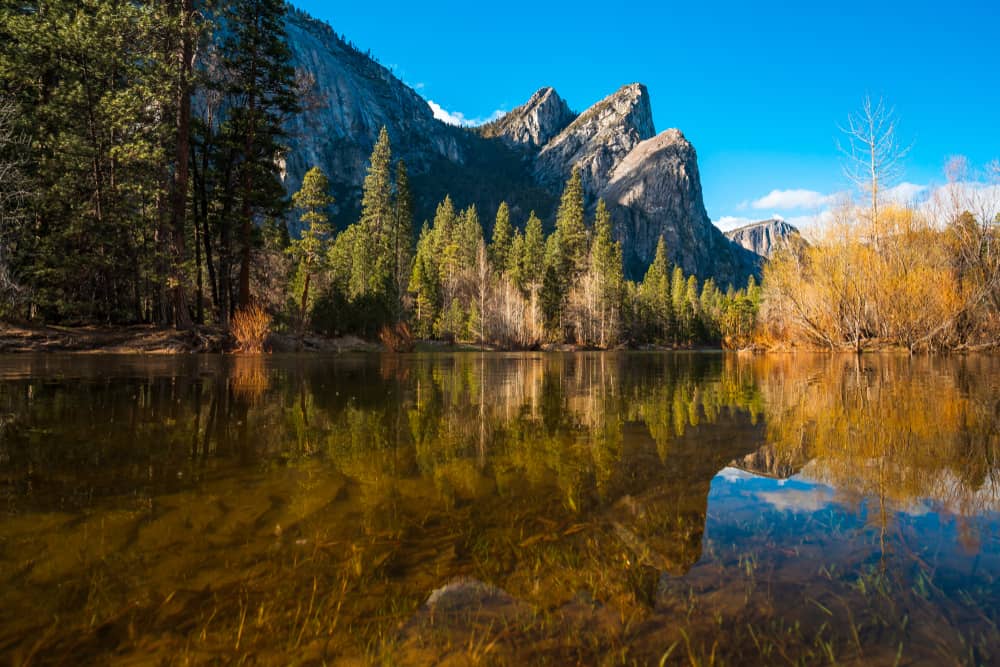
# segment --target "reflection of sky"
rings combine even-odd
[[[954,512],[945,499],[961,481],[944,471],[927,486],[929,498],[881,513],[878,498],[860,496],[808,477],[815,469],[807,466],[798,474],[781,480],[727,466],[714,477],[710,488],[702,552],[698,561],[680,578],[663,577],[663,590],[719,590],[728,586],[742,594],[749,570],[756,581],[766,581],[766,590],[782,590],[782,595],[768,603],[793,608],[802,602],[794,591],[802,590],[821,598],[827,590],[847,600],[857,581],[874,567],[887,568],[890,579],[902,591],[918,591],[931,580],[934,592],[927,600],[937,615],[937,606],[964,605],[978,607],[991,619],[1000,609],[1000,513],[988,508],[962,515]],[[978,501],[983,494],[993,499],[996,485],[986,484],[970,495]]]
[[[781,511],[812,513],[819,511],[835,503],[834,491],[831,487],[814,482],[798,475],[783,479],[777,479],[761,476],[733,467],[727,467],[718,473],[712,483],[711,498],[723,504],[739,499],[745,510],[749,504]]]
[[[728,546],[743,548],[755,543],[769,549],[781,544],[795,548],[809,544],[829,554],[852,544],[866,544],[865,550],[875,544],[873,536],[879,529],[879,504],[876,498],[838,495],[836,488],[810,478],[810,470],[816,472],[811,462],[798,474],[785,479],[772,478],[732,467],[724,468],[713,478],[709,495],[705,539],[716,547]],[[889,524],[892,540],[906,539],[927,548],[933,545],[940,558],[965,558],[972,543],[977,544],[973,552],[1000,554],[1000,514],[997,510],[997,486],[988,480],[981,488],[961,495],[954,490],[962,484],[951,472],[941,471],[929,484],[927,498],[914,500],[904,507],[889,507]]]
[[[798,474],[784,479],[771,478],[733,467],[727,467],[718,472],[713,481],[712,490],[718,500],[738,496],[749,502],[765,505],[776,510],[798,512],[815,512],[838,503],[834,488],[815,479],[824,477],[821,461],[813,460],[804,466]],[[950,470],[944,469],[926,480],[925,497],[912,499],[904,504],[890,500],[893,512],[913,516],[922,516],[931,512],[966,516],[1000,514],[1000,482],[989,477],[977,488],[971,489]]]

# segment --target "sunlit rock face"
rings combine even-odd
[[[296,192],[306,171],[317,164],[329,175],[336,200],[335,222],[342,227],[356,219],[367,159],[382,127],[389,132],[394,156],[406,160],[416,198],[417,223],[432,217],[436,203],[449,193],[458,206],[477,204],[487,228],[500,201],[508,201],[515,222],[523,222],[533,209],[550,224],[561,192],[574,167],[580,170],[590,209],[603,197],[611,209],[629,277],[640,279],[652,258],[660,235],[667,241],[672,261],[701,277],[739,283],[758,269],[752,254],[725,238],[711,223],[704,208],[695,150],[677,129],[656,135],[649,92],[640,82],[627,85],[577,115],[552,87],[541,88],[526,103],[493,122],[472,130],[443,123],[419,94],[367,55],[356,50],[326,25],[293,10],[285,21],[293,65],[309,92],[302,97],[303,111],[287,122],[289,148],[282,167],[287,192]]]
[[[552,87],[545,87],[536,92],[525,104],[506,114],[500,119],[481,128],[482,135],[489,138],[498,138],[509,145],[518,147],[537,148],[543,146],[576,119],[576,115],[570,109],[568,105]]]
[[[643,84],[631,84],[622,88],[589,108],[541,149],[535,161],[535,175],[538,182],[556,189],[561,188],[574,168],[580,169],[585,189],[590,194],[599,193],[608,182],[615,168],[636,145],[655,134],[648,92]]]
[[[669,129],[636,145],[615,168],[607,185],[600,194],[613,208],[619,238],[622,242],[626,264],[636,276],[652,261],[659,238],[664,237],[672,261],[689,273],[713,277],[723,283],[739,283],[755,270],[755,258],[745,250],[730,242],[712,224],[704,207],[696,151],[692,145],[678,129]]]
[[[726,232],[725,236],[730,240],[762,258],[769,258],[780,248],[795,239],[801,239],[797,228],[783,220],[774,218],[757,222]]]

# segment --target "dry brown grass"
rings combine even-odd
[[[270,331],[271,317],[261,305],[254,303],[236,311],[231,321],[231,331],[237,343],[237,350],[241,352],[258,354],[263,352]]]
[[[393,326],[387,325],[383,326],[379,334],[379,338],[383,345],[389,350],[395,352],[406,352],[411,351],[414,347],[414,338],[408,325],[404,322],[400,322]]]

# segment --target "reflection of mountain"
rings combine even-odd
[[[729,464],[735,468],[759,475],[777,479],[786,479],[799,472],[802,466],[802,462],[786,457],[772,445],[766,444],[740,459],[735,459]]]

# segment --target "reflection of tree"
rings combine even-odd
[[[969,549],[976,549],[979,510],[997,507],[1000,406],[996,384],[1000,362],[980,358],[812,357],[635,354],[519,355],[456,354],[424,356],[303,358],[204,359],[47,362],[0,381],[0,462],[10,511],[37,513],[6,522],[2,529],[4,585],[16,592],[4,618],[17,616],[29,597],[12,563],[33,562],[33,572],[58,572],[65,581],[82,569],[158,584],[163,592],[201,589],[186,580],[193,575],[213,585],[212,599],[191,597],[181,616],[208,619],[219,608],[207,635],[230,658],[247,598],[280,618],[292,618],[315,591],[345,591],[338,651],[351,641],[367,642],[394,627],[455,573],[472,575],[549,609],[570,603],[581,590],[640,628],[666,572],[681,575],[700,559],[709,492],[714,474],[733,459],[754,470],[782,475],[795,469],[829,483],[850,500],[879,499],[887,514],[928,497],[965,517],[959,533]],[[92,634],[92,617],[125,626],[138,597],[123,583],[94,608],[57,611],[70,638]],[[295,645],[303,631],[246,623],[246,646]],[[141,618],[160,618],[159,601],[151,599]],[[173,637],[173,617],[164,617],[164,636]],[[65,515],[83,507],[80,519],[66,524]]]
[[[809,362],[804,357],[770,358],[755,364],[767,405],[768,449],[774,465],[801,467],[810,461],[806,474],[837,488],[841,494],[859,500],[869,496],[880,503],[880,522],[885,523],[888,509],[905,509],[926,498],[964,517],[1000,507],[1000,481],[997,464],[1000,453],[1000,402],[989,378],[997,377],[1000,366],[995,359],[974,357],[951,359],[896,357],[816,357]]]

